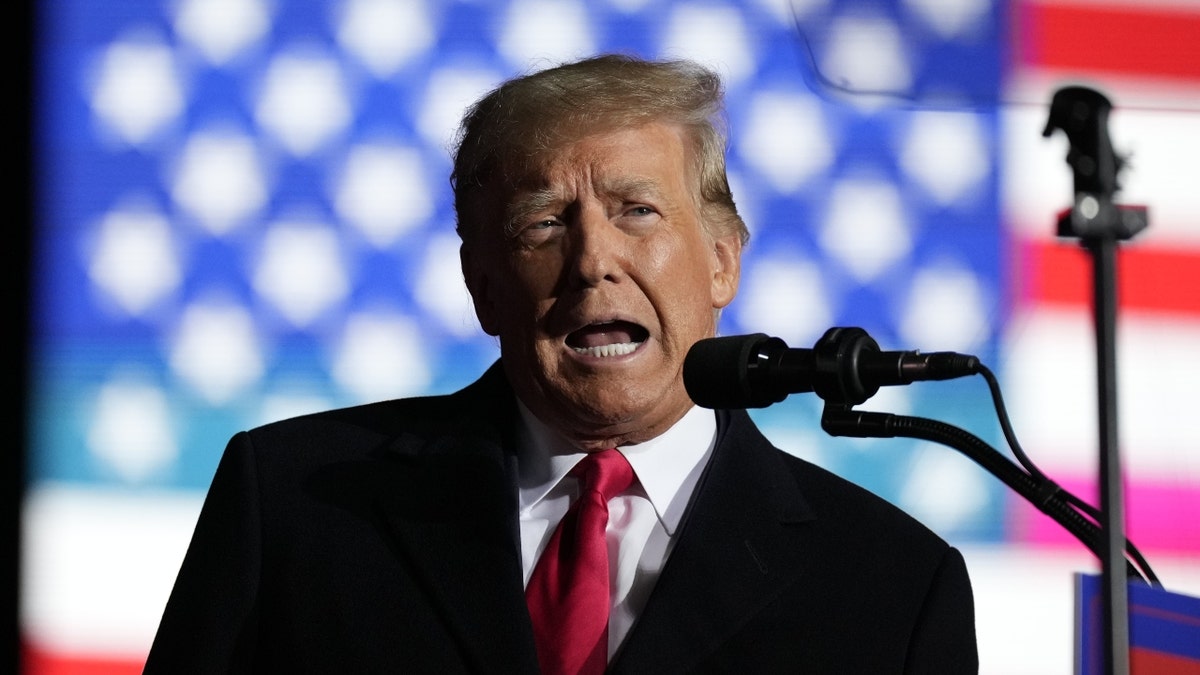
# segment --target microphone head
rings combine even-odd
[[[787,396],[773,397],[765,388],[753,386],[751,371],[767,347],[786,348],[782,340],[759,333],[754,334],[703,339],[695,343],[686,356],[683,367],[683,377],[686,390],[693,401],[701,407],[717,409],[759,408],[768,406],[781,400]]]

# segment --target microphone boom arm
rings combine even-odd
[[[961,452],[1008,486],[1064,528],[1099,558],[1103,559],[1103,534],[1098,525],[1086,518],[1062,498],[1067,492],[1048,479],[1026,473],[999,452],[973,434],[952,425],[928,418],[852,410],[847,406],[827,402],[821,420],[822,429],[833,436],[886,438],[903,437],[936,442]],[[1139,571],[1132,562],[1126,561],[1126,573],[1129,578],[1143,580],[1156,585],[1156,577],[1128,540],[1126,544],[1132,556],[1139,560],[1145,572]]]

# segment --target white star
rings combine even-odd
[[[98,117],[102,120],[126,142],[135,145],[145,143],[164,127],[177,118],[184,106],[183,88],[172,50],[159,42],[139,39],[119,42],[110,45],[99,60],[96,78],[91,95],[91,107]]]
[[[349,318],[335,356],[332,371],[335,380],[360,401],[367,401],[414,395],[425,390],[432,378],[428,356],[424,350],[425,338],[417,326],[409,317],[385,311],[359,313]]]
[[[951,350],[972,353],[987,341],[990,331],[987,317],[993,303],[988,301],[976,276],[968,269],[953,263],[942,263],[921,267],[911,284],[899,328],[906,341],[933,351]]]
[[[426,180],[428,173],[418,153],[410,148],[394,145],[359,145],[350,150],[339,180],[335,198],[335,206],[340,216],[357,227],[372,244],[381,248],[389,245],[428,219],[433,213],[432,191]]]
[[[87,435],[87,445],[92,454],[113,470],[123,479],[130,482],[142,482],[173,462],[179,454],[166,395],[160,388],[137,376],[123,376],[111,380],[102,387],[96,396],[95,407]]]
[[[919,449],[910,469],[899,499],[901,507],[935,530],[945,532],[968,525],[981,516],[989,501],[989,476],[966,458],[945,448],[938,447]]]
[[[356,55],[376,77],[384,78],[392,75],[415,57],[427,51],[435,43],[436,33],[424,3],[407,0],[350,0],[345,6],[338,28],[338,41],[347,51]]]
[[[739,84],[754,73],[757,67],[755,57],[750,46],[746,27],[740,10],[727,5],[717,4],[694,5],[685,3],[672,7],[658,52],[665,58],[689,58],[705,64],[721,73],[727,85]]]
[[[812,97],[793,93],[766,92],[755,95],[750,105],[746,129],[736,146],[746,162],[760,172],[777,191],[787,193],[794,192],[816,173],[826,168],[833,159],[833,149],[820,107]]]
[[[262,127],[276,136],[286,149],[297,156],[308,156],[341,131],[349,124],[352,115],[346,86],[338,63],[328,56],[296,50],[274,58],[268,67],[255,111],[255,118]]]
[[[178,7],[174,24],[176,32],[186,40],[190,41],[211,64],[223,64],[267,33],[270,28],[271,17],[267,4],[261,0],[182,0]]]
[[[191,137],[182,149],[172,187],[172,196],[180,207],[194,216],[207,230],[216,235],[222,235],[230,231],[263,206],[267,198],[267,189],[255,146],[251,140],[243,135],[223,132],[204,132]]]
[[[462,65],[442,68],[430,74],[417,117],[417,129],[427,144],[442,151],[449,151],[456,136],[458,125],[468,107],[499,83],[501,77],[489,68]]]
[[[172,239],[170,223],[160,214],[144,209],[124,209],[108,213],[100,225],[97,246],[92,254],[88,272],[93,283],[102,288],[130,315],[140,315],[175,289],[181,280],[180,266]]]
[[[820,269],[809,260],[776,256],[757,260],[747,268],[742,292],[734,306],[740,325],[753,332],[764,332],[782,339],[792,347],[809,346],[827,329],[832,320],[827,291]]]
[[[455,337],[464,339],[480,335],[480,330],[475,318],[472,302],[465,285],[460,267],[456,262],[458,258],[459,240],[456,235],[446,234],[434,238],[427,243],[424,259],[416,281],[415,298],[429,317],[438,320],[442,328]]]
[[[336,405],[325,396],[319,393],[320,389],[318,383],[302,379],[294,380],[275,387],[276,391],[266,394],[262,397],[257,420],[257,424],[265,424],[302,415],[314,413],[332,408]]]
[[[189,306],[183,313],[170,351],[170,365],[175,374],[188,383],[212,405],[224,404],[260,378],[264,368],[256,331],[251,316],[244,308],[224,302],[210,301]]]
[[[348,283],[340,253],[338,236],[328,226],[312,223],[288,222],[271,226],[265,237],[253,282],[256,291],[274,305],[289,322],[298,327],[307,326],[325,311],[345,297],[348,291]]]
[[[911,241],[900,197],[892,184],[885,181],[866,178],[855,178],[842,181],[833,188],[829,201],[829,210],[821,233],[820,242],[822,248],[843,264],[854,278],[864,284],[869,283],[895,262],[907,256],[911,247]]]
[[[973,113],[961,112],[922,111],[912,114],[912,122],[899,157],[903,169],[926,189],[939,204],[948,205],[962,199],[979,186],[990,170],[989,154],[986,145],[987,141],[978,119]]]
[[[590,55],[596,51],[595,42],[590,30],[591,22],[585,5],[574,0],[515,0],[509,7],[496,43],[498,52],[514,67],[524,69],[536,62],[543,66],[552,65]]]
[[[992,6],[991,0],[903,0],[907,5],[942,37],[946,39],[966,39],[979,31]]]
[[[904,95],[908,93],[912,77],[904,44],[895,24],[881,17],[846,15],[833,21],[829,29],[830,33],[825,52],[820,61],[821,75],[837,88],[849,90],[847,99],[867,107],[878,105],[880,100],[874,94]]]

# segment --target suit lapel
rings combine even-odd
[[[799,577],[798,540],[804,533],[797,525],[813,517],[776,450],[758,432],[744,412],[721,413],[721,436],[707,471],[696,492],[685,523],[667,563],[643,611],[612,668],[613,673],[653,672],[665,669],[687,671]]]
[[[385,451],[383,464],[395,479],[396,490],[378,504],[381,516],[393,536],[399,554],[409,563],[457,641],[472,670],[488,671],[503,663],[514,672],[537,672],[536,655],[523,593],[520,552],[517,536],[515,462],[509,449],[512,397],[495,367],[476,384],[451,397],[436,430],[398,435]]]

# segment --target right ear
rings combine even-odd
[[[468,248],[467,244],[463,243],[460,247],[460,263],[465,283],[471,296],[476,314],[482,328],[487,334],[494,336],[498,335],[496,301],[492,296],[488,273]]]

